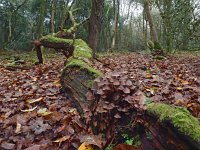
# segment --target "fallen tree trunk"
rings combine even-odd
[[[92,54],[92,50],[83,40],[79,39],[77,40],[76,41],[75,39],[73,56],[68,59],[64,69],[63,70],[61,76],[61,83],[68,96],[72,99],[75,105],[79,112],[83,113],[83,111],[81,105],[86,104],[87,106],[88,102],[86,96],[86,94],[89,88],[92,88],[93,83],[95,78],[96,78],[103,75],[100,71],[94,69],[91,64]]]
[[[94,79],[98,77],[103,75],[100,71],[93,68],[91,64],[92,51],[84,41],[79,39],[80,40],[75,40],[74,47],[74,51],[73,55],[68,60],[62,72],[61,79],[61,84],[64,90],[69,98],[80,113],[82,117],[83,117],[89,108],[93,114],[96,114],[91,116],[90,122],[92,119],[92,127],[93,133],[100,131],[104,132],[106,136],[110,132],[114,132],[116,131],[111,129],[113,124],[116,128],[119,122],[125,123],[126,125],[131,121],[126,124],[127,116],[124,116],[125,118],[115,115],[122,112],[115,112],[115,114],[111,113],[112,112],[112,108],[106,106],[102,108],[101,110],[97,107],[94,108],[94,102],[97,106],[101,99],[101,95],[94,96],[92,101],[88,100],[86,93],[93,87]],[[173,132],[173,139],[180,138],[179,142],[181,141],[182,147],[191,147],[194,149],[198,149],[200,145],[200,125],[198,120],[194,117],[185,109],[164,104],[151,103],[146,105],[147,107],[146,113],[141,116],[145,116],[149,118],[154,118],[154,124],[160,123],[159,130],[164,130],[160,127],[164,127]],[[112,96],[108,96],[112,105],[117,105],[115,102],[119,105],[123,105],[123,99],[112,100]],[[166,139],[162,139],[160,138],[158,142],[163,143],[173,144],[177,148],[180,144],[161,141]],[[101,130],[102,126],[101,122],[107,122],[104,128],[108,130]],[[150,131],[157,130],[154,126],[151,125]],[[159,131],[155,134],[164,134]],[[129,114],[128,118],[134,119]],[[99,112],[98,119],[94,117],[96,117]],[[164,135],[160,135],[160,137],[165,137]],[[106,107],[107,107],[108,111],[105,111]],[[113,110],[116,106],[113,106]],[[116,118],[120,120],[116,121]],[[148,127],[143,126],[147,129]],[[131,109],[131,114],[133,111]],[[109,138],[105,140],[110,140]],[[104,104],[108,104],[108,102]],[[121,98],[121,96],[118,97]],[[108,113],[108,115],[105,114]]]
[[[72,11],[69,11],[69,19],[70,19],[72,23],[72,27],[68,29],[62,29],[60,26],[59,29],[60,31],[51,35],[47,35],[42,37],[41,39],[37,40],[36,40],[32,42],[35,46],[36,51],[38,59],[38,63],[41,64],[43,63],[43,58],[41,48],[41,46],[48,48],[52,48],[56,50],[57,51],[61,51],[64,55],[67,58],[71,56],[72,56],[74,50],[74,46],[75,34],[79,26],[83,24],[89,20],[88,18],[83,21],[79,23],[76,22],[72,13]]]

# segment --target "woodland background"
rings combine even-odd
[[[146,1],[140,0],[105,0],[101,22],[101,29],[97,47],[98,51],[106,51],[111,48],[117,49],[121,51],[127,50],[132,51],[137,51],[146,50],[148,41],[152,40],[150,35],[152,34],[148,25],[145,4],[148,3],[159,40],[163,48],[170,52],[174,52],[174,50],[199,50],[200,46],[199,42],[200,36],[200,0],[150,0]],[[30,41],[37,39],[43,35],[59,31],[59,27],[70,27],[70,22],[66,20],[66,13],[72,6],[75,10],[75,17],[79,23],[90,16],[91,8],[91,0],[0,0],[0,49],[30,51],[33,47]],[[79,28],[76,38],[81,38],[88,41],[88,31],[89,29],[88,24],[85,24]]]

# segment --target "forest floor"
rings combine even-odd
[[[22,55],[18,54],[19,58],[13,57],[9,54],[0,55],[0,73],[1,71],[0,81],[0,149],[19,149],[33,150],[46,149],[68,149],[70,143],[76,148],[82,141],[87,133],[84,129],[84,125],[80,121],[80,117],[77,111],[73,108],[71,103],[67,99],[61,89],[61,86],[59,82],[60,74],[64,64],[64,58],[59,54],[53,54],[44,55],[46,59],[45,64],[37,66],[32,65],[35,60],[30,54]],[[130,78],[137,82],[141,91],[145,93],[146,97],[152,101],[161,102],[185,107],[191,112],[193,116],[200,118],[200,56],[186,53],[186,54],[165,57],[167,58],[163,60],[156,60],[148,55],[132,53],[122,54],[124,55],[114,54],[107,55],[100,58],[104,63],[94,62],[94,67],[98,68],[105,74],[112,71],[127,71]],[[12,68],[8,68],[2,67],[7,64],[11,64],[17,60],[24,60],[20,68],[16,70]],[[28,68],[23,69],[24,66],[28,66]]]

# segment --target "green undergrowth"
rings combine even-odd
[[[173,125],[175,127],[182,133],[190,137],[194,140],[199,142],[200,140],[200,124],[197,118],[193,117],[190,113],[189,111],[184,108],[180,107],[172,106],[165,104],[158,104],[152,103],[147,105],[147,111],[148,113],[156,115],[159,119],[161,121],[170,121]]]
[[[38,61],[36,54],[37,53],[33,50],[34,51],[27,51],[29,52],[25,51],[0,51],[0,65],[9,65],[11,63],[15,63],[15,58],[19,58],[20,60],[24,60],[25,64],[23,65],[27,65],[31,66],[35,64],[34,63]],[[45,62],[51,61],[59,58],[60,60],[63,56],[61,54],[49,49],[43,48],[45,50],[42,50],[43,55],[45,60]]]

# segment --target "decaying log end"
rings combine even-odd
[[[147,111],[149,114],[154,116],[158,118],[159,120],[159,122],[168,122],[180,133],[186,136],[185,138],[190,141],[192,145],[196,145],[198,147],[200,144],[200,124],[197,118],[193,117],[190,113],[189,111],[184,108],[165,104],[157,103],[152,103],[147,105]]]

